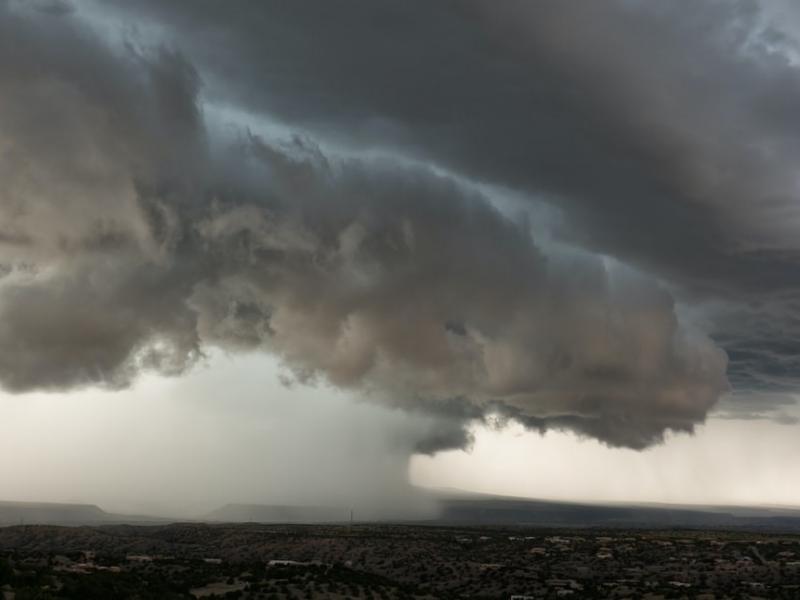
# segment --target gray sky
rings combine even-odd
[[[791,442],[797,427],[800,247],[798,241],[798,16],[790,4],[741,1],[608,3],[351,0],[342,3],[177,1],[5,0],[0,3],[0,371],[3,449],[20,460],[0,463],[8,497],[101,501],[123,510],[200,511],[228,501],[352,502],[356,494],[369,506],[426,508],[407,486],[412,482],[552,497],[799,504]],[[627,475],[600,481],[579,475],[586,463]],[[756,495],[743,494],[738,483],[747,476],[766,478]]]

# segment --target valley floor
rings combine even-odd
[[[720,598],[800,598],[800,540],[799,536],[733,532],[502,528],[498,527],[469,528],[408,525],[303,526],[174,524],[161,526],[114,526],[88,527],[22,526],[0,528],[0,589],[6,599],[179,598],[301,599],[326,598],[401,599],[446,598],[693,598],[709,600]]]

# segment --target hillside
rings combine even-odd
[[[0,526],[27,524],[76,526],[83,525],[93,525],[123,523],[157,523],[167,520],[162,518],[137,515],[124,515],[109,513],[95,505],[88,504],[0,501]]]
[[[726,507],[669,505],[585,504],[488,495],[450,490],[426,490],[438,506],[438,512],[425,519],[409,518],[404,521],[440,525],[473,526],[503,526],[629,528],[676,528],[750,530],[800,532],[800,510],[780,507]],[[108,513],[97,505],[0,501],[0,526],[15,525],[60,525],[69,526],[127,524],[163,524],[175,520],[159,517]],[[230,503],[196,518],[183,520],[217,523],[301,524],[346,523],[351,519],[348,507]],[[403,522],[402,518],[364,518],[363,511],[355,515],[358,522]]]
[[[438,493],[440,513],[434,522],[444,524],[469,525],[522,525],[542,527],[665,528],[731,529],[787,531],[800,531],[800,510],[783,508],[737,507],[714,507],[656,504],[584,504],[487,495],[451,491]]]
[[[329,523],[344,522],[349,520],[350,514],[349,509],[341,507],[325,506],[235,504],[236,503],[223,506],[203,516],[200,520],[212,522],[226,522],[235,523],[244,522],[267,523]]]

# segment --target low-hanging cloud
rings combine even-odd
[[[800,269],[796,210],[800,84],[797,12],[791,2],[758,3],[752,0],[714,0],[702,3],[615,0],[589,6],[558,0],[527,2],[353,0],[326,6],[286,2],[239,3],[127,0],[103,5],[161,26],[209,77],[208,101],[280,120],[357,151],[385,149],[438,165],[467,178],[512,187],[528,198],[547,201],[564,214],[564,225],[555,233],[569,243],[614,257],[668,282],[677,298],[687,304],[724,301],[739,305],[734,331],[725,331],[731,310],[724,310],[719,322],[705,310],[715,341],[737,358],[728,365],[732,381],[750,392],[797,385],[790,372],[796,354],[793,343],[756,342],[766,328],[790,339],[798,313],[796,284]]]
[[[425,453],[469,443],[465,426],[473,420],[513,418],[535,429],[566,428],[614,445],[638,448],[660,441],[666,431],[693,431],[727,387],[725,354],[702,332],[679,320],[672,295],[653,279],[618,262],[582,251],[545,248],[533,239],[529,222],[500,212],[485,195],[459,179],[387,158],[345,158],[325,152],[308,136],[279,141],[216,122],[204,112],[198,95],[203,81],[191,62],[173,50],[113,49],[85,29],[72,15],[25,13],[0,2],[0,172],[0,238],[4,267],[0,285],[0,382],[9,390],[64,389],[90,385],[124,388],[144,369],[176,375],[193,365],[208,347],[273,353],[283,361],[290,379],[307,383],[319,379],[391,405],[448,417],[417,446]]]

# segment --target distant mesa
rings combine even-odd
[[[49,503],[19,502],[0,501],[0,525],[35,524],[64,525],[102,523],[108,521],[111,515],[95,505],[85,504],[71,504]]]
[[[585,504],[488,495],[448,490],[430,490],[424,490],[438,506],[438,513],[424,519],[382,518],[357,511],[354,518],[363,522],[398,522],[461,526],[487,525],[498,526],[632,528],[670,528],[727,529],[800,532],[800,509],[784,507],[745,507],[693,506],[654,504]],[[0,501],[0,527],[12,525],[41,525],[88,526],[130,524],[165,524],[176,519],[147,516],[112,514],[92,504],[67,504]],[[184,522],[285,524],[343,524],[351,521],[350,507],[258,504],[232,504],[225,505],[199,517],[179,519]]]
[[[19,525],[57,525],[70,526],[133,523],[138,523],[142,524],[164,522],[166,519],[135,515],[122,515],[109,513],[95,505],[87,504],[54,503],[36,502],[0,501],[0,526]]]
[[[311,506],[240,504],[228,504],[209,513],[202,517],[200,520],[214,522],[245,523],[336,523],[347,522],[350,518],[350,512],[349,508],[331,506]]]
[[[439,498],[440,513],[436,520],[439,524],[462,525],[506,525],[544,527],[654,528],[739,529],[782,531],[800,531],[800,510],[793,508],[770,507],[704,506],[691,505],[610,503],[606,504],[586,504],[468,493],[455,490],[440,490],[435,492]]]

